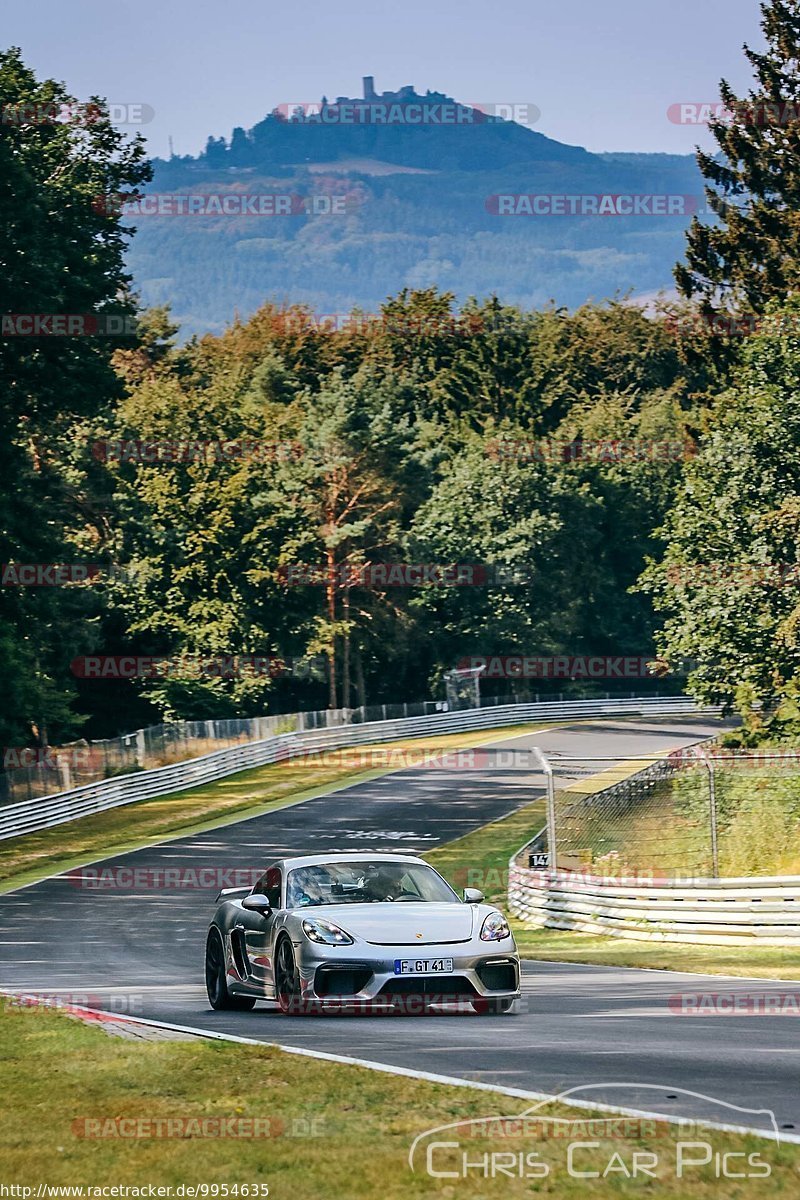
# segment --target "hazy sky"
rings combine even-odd
[[[691,152],[696,143],[710,140],[702,127],[672,124],[665,114],[672,103],[714,101],[721,75],[743,93],[752,75],[740,49],[743,41],[761,47],[757,0],[582,0],[554,3],[543,0],[335,0],[276,3],[272,0],[141,0],[133,5],[97,0],[39,0],[6,6],[0,27],[2,45],[18,44],[36,73],[62,79],[79,99],[97,92],[113,102],[149,104],[156,116],[144,127],[152,154],[166,155],[170,133],[177,153],[198,153],[209,134],[229,136],[233,125],[252,126],[277,104],[360,93],[362,75],[374,74],[378,91],[408,85],[447,92],[463,102],[532,103],[542,111],[536,128],[554,138],[596,150]]]

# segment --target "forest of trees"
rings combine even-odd
[[[700,158],[718,220],[710,227],[695,221],[677,280],[686,300],[650,313],[623,301],[525,312],[491,298],[460,305],[438,288],[398,289],[377,318],[322,328],[303,305],[265,305],[247,321],[234,319],[224,333],[184,341],[167,308],[138,308],[125,267],[127,228],[95,202],[97,195],[136,191],[149,177],[142,143],[122,138],[98,108],[89,120],[35,120],[33,110],[68,99],[53,81],[38,81],[14,50],[0,56],[0,105],[23,116],[0,127],[0,252],[3,298],[0,526],[0,634],[6,682],[0,701],[0,745],[33,745],[125,731],[152,720],[242,715],[442,696],[442,674],[466,658],[485,655],[651,655],[662,660],[668,683],[743,712],[757,737],[764,703],[778,733],[800,719],[800,570],[800,301],[795,294],[800,142],[798,122],[741,121],[715,129],[721,153]],[[751,56],[757,79],[743,105],[799,101],[800,5],[775,1],[763,5],[769,52]],[[21,336],[15,313],[127,317],[128,336]],[[392,585],[373,567],[392,563],[479,567],[476,586]],[[170,668],[137,678],[93,678],[86,657],[169,661]],[[546,680],[497,680],[495,691],[546,691]],[[239,656],[236,670],[214,674],[197,663]],[[50,577],[30,564],[74,565]]]

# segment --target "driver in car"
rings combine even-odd
[[[402,892],[402,884],[398,874],[389,870],[380,870],[368,877],[364,884],[364,890],[371,901],[394,901]]]

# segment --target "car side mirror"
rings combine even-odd
[[[481,903],[484,899],[484,894],[478,888],[464,888],[464,901],[469,904],[474,904]]]
[[[254,893],[244,897],[241,902],[243,908],[249,911],[254,911],[259,913],[264,916],[268,915],[271,910],[271,906],[268,898],[265,894]]]

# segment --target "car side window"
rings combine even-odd
[[[257,883],[254,892],[266,895],[272,909],[279,909],[281,905],[281,872],[279,867],[270,867]]]

